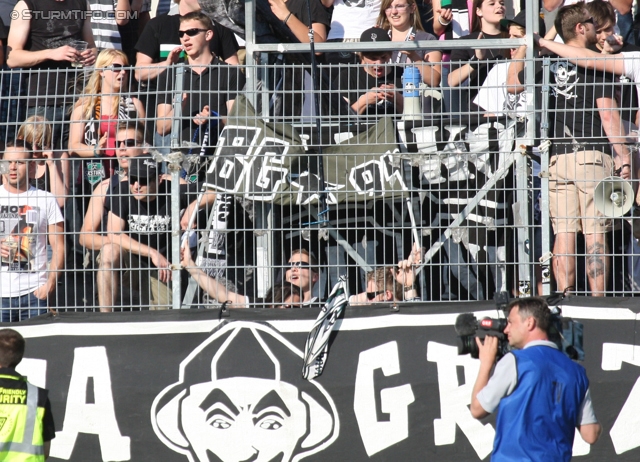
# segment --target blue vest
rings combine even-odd
[[[553,462],[558,461],[570,461],[579,411],[588,388],[588,380],[584,368],[571,360],[561,352],[551,347],[543,346],[533,346],[525,349],[513,351],[516,361],[518,383],[512,394],[503,398],[500,402],[497,419],[492,462],[509,461]]]

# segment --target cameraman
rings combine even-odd
[[[497,418],[492,462],[507,460],[534,461],[570,461],[572,454],[572,449],[576,426],[585,442],[592,444],[596,442],[601,433],[601,427],[595,416],[588,387],[589,383],[584,368],[571,360],[550,341],[548,335],[551,313],[544,299],[535,297],[514,300],[509,304],[507,325],[504,331],[513,350],[499,361],[490,377],[498,349],[498,338],[488,335],[483,343],[476,337],[479,350],[480,368],[472,393],[471,412],[476,419],[483,418],[500,406],[500,411]]]

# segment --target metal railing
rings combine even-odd
[[[347,274],[350,292],[381,302],[381,282],[367,280],[370,271],[411,258],[416,276],[410,295],[398,288],[396,301],[486,300],[502,290],[520,296],[554,290],[551,263],[552,233],[548,195],[549,147],[537,130],[566,115],[564,109],[547,106],[556,84],[525,73],[526,97],[515,104],[501,79],[509,61],[493,67],[500,76],[481,87],[423,88],[421,97],[401,96],[405,66],[386,65],[396,89],[387,89],[388,99],[405,103],[372,105],[364,115],[355,113],[352,96],[368,92],[370,88],[344,88],[344,82],[358,82],[363,66],[319,66],[320,86],[316,92],[309,63],[288,64],[263,57],[261,64],[232,69],[227,80],[206,93],[221,100],[235,99],[231,113],[210,114],[204,125],[189,103],[206,92],[191,92],[195,76],[183,63],[166,70],[176,77],[168,87],[130,85],[123,94],[141,100],[146,116],[131,115],[145,126],[144,140],[129,149],[152,158],[163,175],[157,191],[131,188],[110,134],[109,149],[96,151],[97,157],[77,157],[78,146],[34,145],[37,159],[27,160],[26,172],[33,184],[53,190],[58,171],[65,189],[55,189],[54,202],[63,205],[64,230],[37,228],[33,210],[2,211],[0,236],[13,235],[24,255],[3,264],[3,278],[12,272],[10,285],[0,285],[0,297],[32,293],[34,272],[45,282],[52,260],[41,243],[41,236],[64,236],[64,267],[45,307],[60,310],[93,310],[208,307],[224,300],[235,306],[299,306],[299,300],[283,302],[283,289],[308,300],[322,301],[340,275]],[[637,242],[631,235],[633,220],[617,218],[605,253],[611,260],[606,294],[634,295]],[[5,137],[14,139],[30,104],[23,71],[3,72],[3,82],[12,82],[3,94]],[[94,122],[83,116],[67,122],[91,69],[54,74],[75,83],[61,99],[45,98],[43,105],[66,106],[64,117],[76,141],[99,140],[86,134]],[[447,89],[467,99],[477,91],[479,107],[447,109]],[[157,103],[161,100],[170,108],[170,130],[161,137]],[[188,266],[205,270],[187,272],[181,262],[181,242],[190,240],[193,263]],[[96,213],[98,228],[87,227],[87,219],[95,204],[109,204],[111,214]],[[221,90],[251,76],[262,78],[236,92]],[[585,253],[578,244],[568,256],[576,259],[580,276]],[[162,259],[139,243],[124,243],[122,236],[137,237],[162,254]],[[590,293],[586,278],[578,276],[574,292]],[[184,208],[194,201],[203,211],[185,217]],[[609,82],[609,86],[635,92],[631,83]],[[111,190],[95,188],[112,176]],[[420,248],[420,261],[410,255],[414,245]],[[5,175],[17,166],[3,160]],[[154,306],[159,289],[169,292]],[[546,60],[539,63],[546,70],[556,61]],[[364,51],[369,44],[348,44]],[[527,59],[525,69],[535,68],[534,61]],[[36,121],[32,124],[40,130],[46,122]],[[291,264],[301,260],[312,266]],[[434,43],[416,44],[427,49]],[[41,72],[41,79],[55,75]],[[478,46],[494,46],[488,40]]]

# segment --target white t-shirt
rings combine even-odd
[[[632,81],[636,83],[640,84],[640,51],[632,51],[630,52],[623,52],[619,53],[624,57],[624,75]]]
[[[375,26],[378,17],[380,13],[381,4],[381,0],[335,0],[331,24],[331,28],[327,40],[344,39],[359,39],[362,33],[367,29]]]
[[[502,62],[493,66],[482,85],[473,101],[476,104],[488,112],[498,115],[506,113],[515,118],[525,115],[527,107],[526,92],[516,94],[508,93],[506,84],[510,62]]]
[[[621,52],[620,55],[622,55],[624,59],[624,76],[636,83],[636,87],[639,99],[640,97],[640,51],[633,51],[631,52]]]
[[[6,190],[4,186],[0,186],[0,238],[11,236],[18,237],[19,246],[14,261],[10,263],[2,261],[0,268],[0,298],[23,296],[32,292],[47,281],[47,253],[46,249],[48,234],[48,226],[63,222],[63,216],[55,198],[52,194],[32,187],[26,192],[19,194],[13,194]]]

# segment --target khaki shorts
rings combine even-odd
[[[141,268],[140,256],[125,251],[121,251],[120,260],[120,267],[123,271],[121,280],[123,284],[128,284],[130,291],[139,293],[141,307],[148,303],[150,310],[162,310],[171,308],[172,304],[172,291],[171,286],[160,281],[157,277],[157,270],[148,268]],[[96,258],[96,263],[99,265],[102,254],[101,251]]]
[[[594,191],[599,181],[613,174],[614,162],[610,155],[597,151],[577,151],[579,152],[555,155],[551,157],[549,168],[550,173],[549,184],[549,205],[552,223],[555,233],[568,233],[599,234],[605,233],[613,228],[613,220],[602,216],[596,209],[594,203]]]

